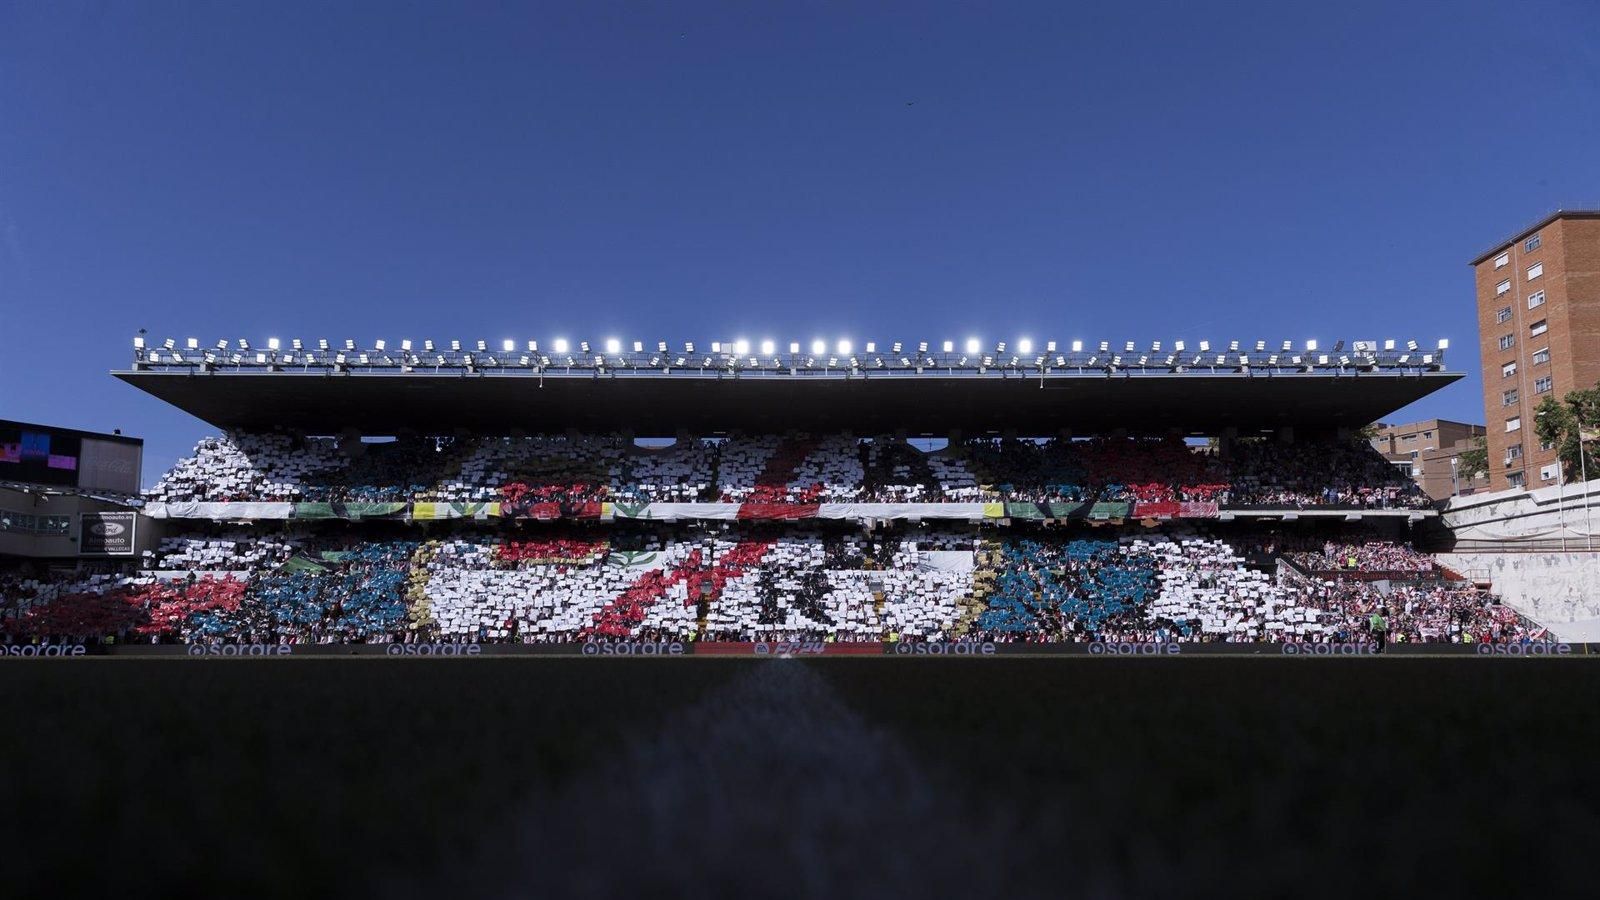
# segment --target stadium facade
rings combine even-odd
[[[1357,429],[1460,378],[1444,369],[1444,350],[1410,342],[1169,344],[889,344],[794,344],[715,342],[706,349],[578,342],[373,346],[168,340],[152,347],[138,340],[133,365],[115,376],[221,428],[144,493],[143,522],[162,539],[134,565],[74,582],[22,570],[5,576],[5,631],[13,641],[110,635],[125,641],[358,643],[481,642],[532,644],[665,639],[713,644],[768,639],[854,644],[888,641],[1497,642],[1536,640],[1542,631],[1412,546],[1413,529],[1437,515],[1433,501],[1356,434]]]

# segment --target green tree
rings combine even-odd
[[[1570,391],[1560,402],[1553,397],[1546,397],[1535,410],[1535,432],[1542,443],[1555,443],[1566,480],[1575,480],[1587,469],[1590,477],[1600,476],[1600,469],[1596,468],[1595,447],[1586,447],[1581,435],[1587,432],[1592,438],[1595,432],[1600,432],[1600,388]],[[1586,454],[1581,460],[1580,453]]]
[[[1487,475],[1489,471],[1488,456],[1486,437],[1480,435],[1472,440],[1468,448],[1460,453],[1458,457],[1458,475],[1464,481],[1470,481],[1482,475]]]

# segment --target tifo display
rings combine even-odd
[[[1207,509],[1269,506],[1286,508],[1425,509],[1431,502],[1415,485],[1361,441],[1329,439],[1286,444],[1262,438],[1234,440],[1225,449],[1191,445],[1180,439],[1103,438],[1034,440],[970,438],[927,453],[893,436],[734,435],[726,438],[683,438],[663,447],[644,447],[617,434],[471,438],[405,438],[369,444],[275,433],[241,433],[205,440],[146,493],[154,504],[196,503],[497,504],[491,515],[551,517],[556,513],[600,515],[590,504],[752,504],[965,503],[1123,504],[1122,515],[1144,512],[1170,517],[1185,502]]]
[[[736,435],[642,446],[621,435],[414,438],[367,442],[243,432],[206,440],[148,490],[146,512],[164,518],[166,536],[136,564],[86,573],[10,566],[0,570],[0,633],[10,643],[49,640],[216,643],[688,641],[810,640],[815,641],[1509,642],[1544,639],[1544,632],[1407,544],[1405,516],[1359,525],[1338,514],[1320,524],[1226,521],[1237,510],[1422,511],[1427,498],[1363,443],[1332,438],[1295,443],[1256,438],[1208,446],[1171,438],[958,439],[931,452],[890,436]],[[864,526],[831,512],[873,510]]]

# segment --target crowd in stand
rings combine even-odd
[[[955,526],[868,531],[820,527],[705,527],[493,529],[455,526],[433,539],[369,537],[356,527],[261,535],[246,528],[217,526],[204,533],[167,538],[134,569],[88,574],[22,568],[0,569],[0,640],[87,639],[150,642],[375,642],[449,640],[535,642],[636,639],[665,634],[679,639],[988,640],[1355,641],[1373,638],[1376,615],[1388,641],[1520,641],[1543,634],[1472,586],[1435,578],[1427,556],[1399,543],[1342,536],[1314,555],[1328,570],[1301,562],[1300,574],[1270,564],[1283,539],[1246,532],[1209,535],[1181,528],[1118,533],[998,530]],[[1346,573],[1384,575],[1382,580],[1339,577]]]
[[[1319,552],[1291,554],[1291,558],[1311,572],[1322,573],[1360,573],[1414,575],[1437,573],[1438,567],[1432,557],[1403,544],[1381,541],[1342,541],[1326,541]]]
[[[204,440],[145,495],[152,502],[477,502],[583,504],[602,502],[846,503],[851,502],[1201,503],[1279,507],[1422,508],[1430,503],[1419,488],[1363,442],[1315,439],[1291,444],[1252,438],[1231,442],[1227,453],[1179,439],[1110,438],[1033,440],[973,438],[927,454],[893,437],[736,435],[723,439],[682,439],[666,447],[639,446],[620,435],[567,435],[482,438],[403,438],[378,443],[270,434],[236,434]]]

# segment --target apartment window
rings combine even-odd
[[[1518,391],[1515,389],[1503,391],[1502,406],[1508,406],[1515,405],[1518,401]]]
[[[1507,480],[1511,487],[1516,488],[1520,488],[1525,486],[1525,472],[1516,472],[1508,473]]]
[[[1402,436],[1401,440],[1404,443],[1414,442],[1417,438],[1417,434],[1410,434]]]
[[[1422,434],[1422,438],[1425,440],[1431,439],[1433,437],[1433,433],[1430,431],[1423,431]]]
[[[1541,441],[1539,448],[1541,452],[1548,452],[1554,449],[1555,444],[1551,441]]]
[[[1532,364],[1537,365],[1546,364],[1550,362],[1550,355],[1549,348],[1547,347],[1535,351],[1532,357]]]
[[[1538,336],[1544,334],[1548,329],[1547,320],[1542,319],[1530,325],[1530,336]]]
[[[1518,444],[1508,446],[1507,450],[1506,459],[1508,464],[1513,461],[1522,458],[1522,445]]]
[[[1545,291],[1541,290],[1529,295],[1527,305],[1529,309],[1533,309],[1545,303]]]
[[[1521,427],[1520,416],[1505,419],[1505,432],[1512,432],[1519,431]]]
[[[1517,369],[1517,362],[1509,362],[1502,365],[1502,377],[1506,378],[1515,376]]]
[[[1508,334],[1500,337],[1498,342],[1500,350],[1509,350],[1514,346],[1515,342],[1514,335]]]
[[[1499,269],[1505,267],[1509,262],[1509,253],[1502,253],[1494,259],[1494,268]]]
[[[1506,294],[1510,289],[1510,280],[1505,280],[1496,285],[1496,292],[1497,296]]]
[[[1536,234],[1526,240],[1525,245],[1525,252],[1531,252],[1538,249],[1541,245],[1541,236]]]
[[[1551,464],[1541,467],[1540,472],[1540,476],[1541,480],[1547,482],[1557,480],[1557,464]]]
[[[1542,262],[1530,267],[1527,271],[1526,280],[1531,281],[1536,279],[1542,276],[1544,267]]]
[[[1503,324],[1512,318],[1512,308],[1508,306],[1500,309],[1497,313],[1497,324]]]
[[[1536,394],[1541,394],[1550,392],[1553,388],[1553,380],[1551,376],[1546,376],[1536,380],[1535,385]]]

